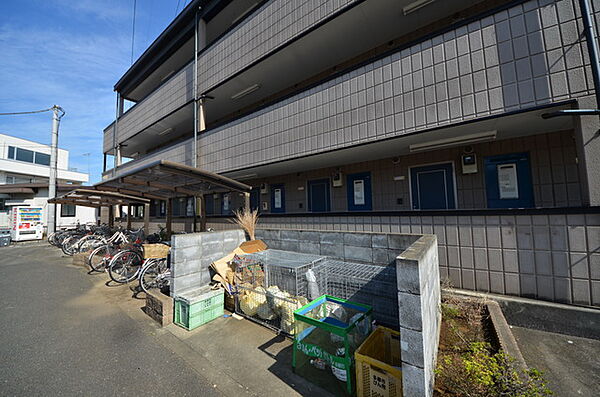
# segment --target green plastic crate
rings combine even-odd
[[[175,298],[174,322],[178,325],[189,330],[194,329],[215,319],[223,315],[224,311],[224,294],[222,289],[216,290],[210,290],[203,288],[186,293]]]

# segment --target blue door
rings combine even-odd
[[[412,203],[413,209],[427,210],[430,209],[452,209],[456,208],[454,192],[454,187],[453,168],[451,163],[446,163],[420,167],[411,168],[411,187]]]
[[[323,179],[319,180],[308,181],[308,207],[309,211],[314,212],[326,212],[330,211],[330,202],[329,179]]]
[[[260,205],[260,188],[258,187],[253,187],[250,193],[250,206],[251,210],[258,210]]]
[[[363,173],[349,174],[346,179],[347,183],[347,189],[348,211],[368,211],[372,210],[371,172],[365,172]]]
[[[214,205],[214,199],[213,194],[206,194],[208,195],[204,195],[204,197],[205,211],[207,215],[216,215]]]
[[[524,208],[533,207],[534,203],[532,181],[529,157],[529,153],[516,153],[513,154],[485,157],[484,162],[487,202],[489,208]]]
[[[271,194],[271,213],[285,213],[285,195],[284,184],[274,184],[270,186]]]

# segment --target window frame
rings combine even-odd
[[[61,218],[69,218],[76,217],[76,205],[72,204],[61,204],[61,209],[60,214]],[[73,213],[71,214],[65,214],[65,209],[67,208],[73,208]]]

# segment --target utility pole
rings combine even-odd
[[[52,122],[51,151],[50,162],[49,185],[49,199],[56,198],[57,171],[57,155],[59,126],[61,117],[65,114],[63,109],[56,105],[54,105],[51,109],[53,113]],[[56,230],[56,205],[53,203],[48,203],[47,208],[47,233],[50,234]]]

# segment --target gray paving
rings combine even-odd
[[[528,366],[543,370],[555,397],[584,396],[598,396],[600,392],[600,340],[590,339],[518,327],[511,328]]]
[[[112,295],[99,279],[86,275],[84,271],[67,265],[71,258],[62,258],[59,251],[46,245],[29,244],[17,247],[0,248],[0,382],[0,396],[71,395],[97,396],[108,395],[139,395],[154,396],[219,395],[219,390],[191,365],[160,341],[155,327],[135,320],[120,307],[118,300],[124,298],[123,292]]]

